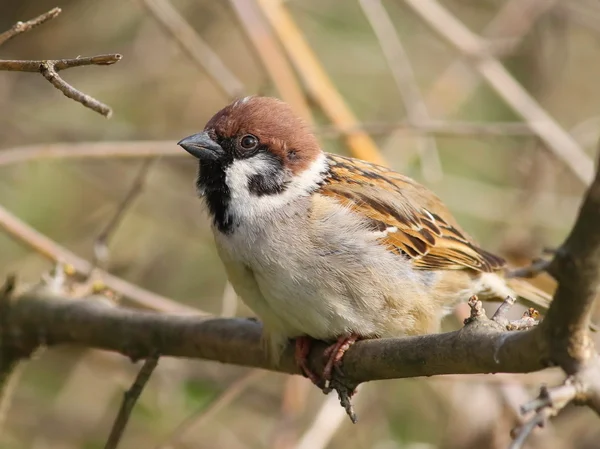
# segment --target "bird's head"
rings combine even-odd
[[[275,98],[252,96],[235,101],[217,112],[208,122],[202,132],[182,139],[178,144],[198,159],[200,167],[196,186],[205,199],[217,225],[223,228],[230,226],[233,221],[268,213],[301,196],[305,196],[318,187],[327,168],[325,157],[316,138],[305,121],[295,114],[289,105]]]

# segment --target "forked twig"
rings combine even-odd
[[[110,107],[73,87],[58,75],[59,71],[75,67],[94,65],[111,65],[122,59],[121,54],[108,54],[90,57],[54,60],[0,60],[0,71],[13,71],[39,73],[67,97],[80,103],[84,106],[110,119],[112,112]],[[55,8],[27,22],[18,22],[9,30],[0,35],[0,45],[19,34],[26,32],[43,23],[58,16],[61,12],[61,8]]]
[[[205,423],[221,410],[230,404],[236,399],[254,383],[263,378],[266,372],[261,370],[252,370],[236,380],[230,385],[208,405],[199,409],[189,416],[175,428],[165,440],[156,447],[156,449],[167,449],[172,447],[183,438],[186,433],[193,427],[197,427]]]
[[[94,258],[92,261],[92,269],[98,266],[105,270],[109,256],[108,241],[122,221],[128,211],[137,197],[141,193],[148,174],[152,166],[158,159],[152,158],[143,161],[135,178],[129,190],[117,208],[114,214],[105,227],[96,238],[94,244]]]
[[[129,420],[132,411],[144,388],[151,376],[158,363],[159,355],[157,354],[147,358],[131,386],[124,394],[122,403],[120,409],[111,429],[109,437],[103,449],[116,449],[118,445]]]
[[[516,298],[512,296],[507,296],[505,299],[495,312],[491,319],[506,328],[506,330],[512,331],[521,330],[526,330],[534,327],[539,324],[539,312],[533,308],[526,310],[521,318],[516,320],[509,320],[506,316],[508,312],[516,302]]]
[[[541,387],[539,396],[521,407],[521,414],[527,414],[532,412],[536,413],[521,425],[513,430],[514,439],[508,449],[521,449],[527,438],[536,427],[543,427],[548,419],[559,413],[563,408],[577,397],[578,393],[577,386],[571,379],[567,379],[564,384],[556,387],[549,388],[545,385]]]

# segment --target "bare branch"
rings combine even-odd
[[[295,374],[299,374],[293,355],[293,344],[286,349],[279,364],[275,366],[263,351],[261,343],[261,325],[256,320],[215,318],[187,315],[169,315],[117,307],[102,298],[90,297],[83,300],[75,300],[37,291],[33,293],[25,292],[18,298],[4,305],[5,323],[1,334],[11,337],[12,344],[24,355],[42,342],[47,345],[76,344],[119,352],[133,359],[145,358],[157,351],[164,356],[193,357]],[[364,340],[356,343],[345,355],[343,362],[346,383],[356,385],[370,380],[450,374],[505,372],[528,372],[544,368],[536,341],[536,331],[504,333],[500,325],[484,317],[476,317],[461,330],[449,333],[387,339]],[[321,370],[325,364],[320,355],[326,347],[325,343],[317,345],[311,353],[311,366]]]
[[[256,0],[267,20],[282,44],[309,93],[318,104],[333,124],[341,129],[354,127],[359,125],[359,121],[327,74],[296,23],[281,0]],[[359,131],[344,135],[346,143],[352,155],[364,160],[385,165],[385,159],[377,146],[367,133]]]
[[[551,261],[543,259],[534,260],[529,266],[527,266],[511,270],[506,273],[506,278],[532,278],[546,271],[550,265]]]
[[[35,18],[25,22],[20,22],[15,23],[12,28],[0,34],[0,46],[12,38],[22,33],[27,32],[36,27],[58,16],[62,12],[61,8],[55,7],[49,11]]]
[[[89,158],[96,159],[119,158],[150,158],[158,156],[177,156],[188,155],[175,145],[174,141],[133,141],[131,142],[83,142],[73,143],[69,142],[23,146],[4,150],[0,150],[0,167],[15,164],[48,159],[78,159]]]
[[[577,385],[568,378],[564,384],[556,387],[550,388],[543,386],[538,397],[521,407],[521,414],[527,414],[532,412],[536,413],[522,425],[512,431],[516,436],[508,449],[520,449],[527,438],[535,428],[544,426],[550,417],[554,416],[568,404],[575,399],[578,395]]]
[[[160,356],[156,354],[149,357],[144,363],[131,387],[125,392],[119,412],[114,422],[108,439],[104,447],[106,449],[116,449],[122,436],[132,411],[145,386],[157,365]]]
[[[0,205],[0,228],[19,241],[25,244],[46,258],[54,262],[61,262],[71,265],[78,273],[88,276],[93,266],[86,260],[80,257],[39,232],[15,216],[6,209]],[[154,310],[198,314],[203,314],[201,310],[186,306],[158,294],[151,292],[125,280],[103,271],[98,271],[97,274],[106,286],[124,296],[140,306]]]
[[[116,209],[114,214],[111,219],[97,237],[94,243],[94,258],[92,265],[93,269],[99,265],[104,269],[107,269],[108,255],[108,241],[119,225],[135,200],[142,191],[146,179],[149,171],[152,166],[157,160],[157,158],[152,158],[144,161],[140,167],[138,172],[131,186],[126,195]]]
[[[380,0],[360,0],[359,3],[373,30],[378,40],[400,93],[410,122],[428,122],[431,118],[421,94],[411,63],[389,15]],[[435,139],[425,134],[418,142],[418,147],[422,170],[425,179],[431,182],[439,181],[443,175],[441,164]]]
[[[39,73],[66,96],[80,103],[84,106],[110,119],[112,111],[108,106],[92,97],[76,89],[58,75],[60,70],[76,67],[94,65],[111,65],[122,59],[122,54],[109,54],[90,57],[58,60],[0,60],[0,71],[34,72]],[[19,34],[27,31],[57,16],[61,12],[61,8],[54,8],[46,13],[25,23],[18,22],[9,30],[0,35],[0,45],[7,40]]]
[[[473,66],[496,92],[517,113],[522,116],[531,128],[554,154],[582,181],[586,184],[590,184],[593,178],[593,165],[589,157],[572,138],[537,102],[512,76],[497,59],[490,55],[483,40],[468,29],[436,0],[405,0],[406,4],[410,6],[432,29],[444,38],[469,58]]]
[[[208,405],[203,407],[192,414],[177,426],[163,442],[156,446],[156,449],[169,449],[182,440],[187,432],[193,427],[198,427],[210,420],[214,415],[234,401],[253,384],[264,377],[266,371],[258,370],[252,370],[235,381],[230,385]]]
[[[283,100],[290,104],[296,113],[309,122],[313,121],[312,116],[301,86],[292,68],[270,26],[260,12],[254,1],[240,0],[229,0],[240,23],[243,27],[269,76]]]
[[[38,73],[43,73],[44,70],[52,70],[55,72],[71,68],[93,65],[111,65],[121,60],[123,55],[117,54],[106,54],[89,57],[81,57],[69,59],[49,60],[0,60],[0,70],[7,71],[14,71]]]
[[[482,31],[482,36],[486,37],[488,42],[492,42],[498,39],[510,39],[512,46],[516,48],[534,27],[537,21],[558,2],[554,0],[508,0],[503,2],[500,9],[496,15]],[[444,116],[450,116],[463,107],[468,100],[481,84],[481,79],[469,66],[463,54],[450,65],[444,71],[435,81],[427,93],[426,102],[435,113]]]
[[[426,121],[408,121],[392,123],[378,122],[367,122],[351,126],[320,126],[314,132],[325,137],[332,137],[359,131],[365,131],[372,135],[386,134],[397,130],[401,130],[411,132],[433,134],[448,137],[481,136],[507,137],[522,136],[529,137],[534,134],[531,129],[527,124],[519,122],[506,122],[484,123],[453,121],[430,120]]]
[[[600,214],[600,168],[592,184],[589,188],[574,226],[566,241],[557,251],[548,269],[549,273],[557,279],[558,285],[553,302],[541,326],[546,333],[552,347],[554,361],[562,366],[568,374],[574,374],[595,355],[595,349],[587,331],[590,321],[593,304],[597,298],[600,285]]]
[[[227,68],[221,59],[198,34],[193,28],[168,0],[139,0],[166,33],[168,33],[197,66],[207,73],[212,81],[225,93],[228,98],[232,99],[243,95],[245,90],[243,83]]]

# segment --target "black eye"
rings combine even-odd
[[[240,142],[240,145],[245,149],[250,150],[256,148],[258,145],[258,139],[254,136],[249,134],[244,136],[243,136]]]

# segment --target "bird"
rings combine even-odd
[[[206,124],[203,130],[179,141],[178,145],[198,159],[199,169],[195,184],[209,214],[216,247],[235,292],[262,322],[264,343],[275,364],[288,343],[295,340],[295,360],[301,372],[321,388],[332,377],[332,369],[339,366],[345,352],[356,340],[414,335],[438,332],[442,318],[456,305],[474,295],[483,300],[502,300],[515,295],[545,311],[551,296],[522,280],[505,278],[507,266],[505,259],[483,249],[460,226],[440,198],[423,185],[391,169],[354,158],[324,152],[307,122],[295,114],[290,105],[274,97],[250,96],[235,100],[217,112]],[[315,339],[327,342],[325,370],[317,374],[308,365],[308,354]]]

